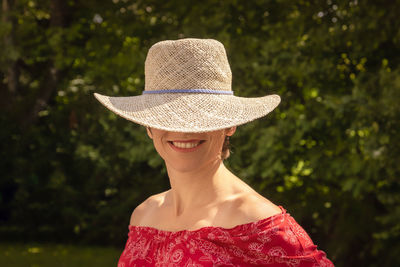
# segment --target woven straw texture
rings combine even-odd
[[[182,39],[184,40],[172,41],[168,40],[157,43],[151,47],[148,53],[145,64],[145,90],[191,89],[196,88],[219,90],[231,90],[231,84],[232,76],[226,53],[224,47],[220,42],[210,39],[201,40],[197,39]]]
[[[224,47],[219,41],[208,39],[181,39],[176,41],[164,41],[157,43],[150,48],[145,63],[145,91],[165,90],[165,93],[146,94],[138,96],[120,97],[114,97],[106,96],[95,93],[95,97],[110,110],[124,118],[142,125],[158,129],[176,132],[202,132],[213,131],[243,124],[266,115],[278,106],[280,98],[277,94],[254,98],[247,98],[215,93],[168,93],[168,90],[185,89],[201,89],[225,91],[232,91],[231,87],[232,75]]]

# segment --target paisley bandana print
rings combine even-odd
[[[279,206],[283,213],[254,222],[240,225],[229,229],[211,226],[192,231],[186,230],[172,232],[144,226],[129,226],[128,240],[118,262],[118,267],[151,266],[160,266],[176,267],[180,266],[195,267],[218,266],[272,266],[305,267],[330,267],[334,266],[323,251],[319,250],[305,231],[283,207]]]

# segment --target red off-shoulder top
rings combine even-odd
[[[329,267],[334,266],[323,251],[319,250],[305,231],[283,207],[280,206],[282,213],[255,222],[243,224],[230,229],[210,226],[191,231],[185,230],[175,232],[160,230],[155,228],[143,226],[129,226],[128,240],[118,262],[118,267],[149,266],[191,266],[195,267],[208,266],[259,266],[322,267]]]

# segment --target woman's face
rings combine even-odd
[[[222,130],[200,133],[188,133],[172,132],[150,128],[152,129],[147,128],[147,132],[149,136],[153,141],[155,148],[160,156],[163,158],[167,166],[183,172],[193,171],[206,165],[217,161],[221,161],[221,153],[223,144],[226,136],[232,136],[236,130],[236,126]]]

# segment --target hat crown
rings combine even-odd
[[[231,91],[232,75],[224,46],[218,41],[211,39],[200,39],[188,38],[174,41],[172,40],[162,41],[155,44],[149,49],[145,63],[145,91],[187,89],[196,89],[219,90]]]

